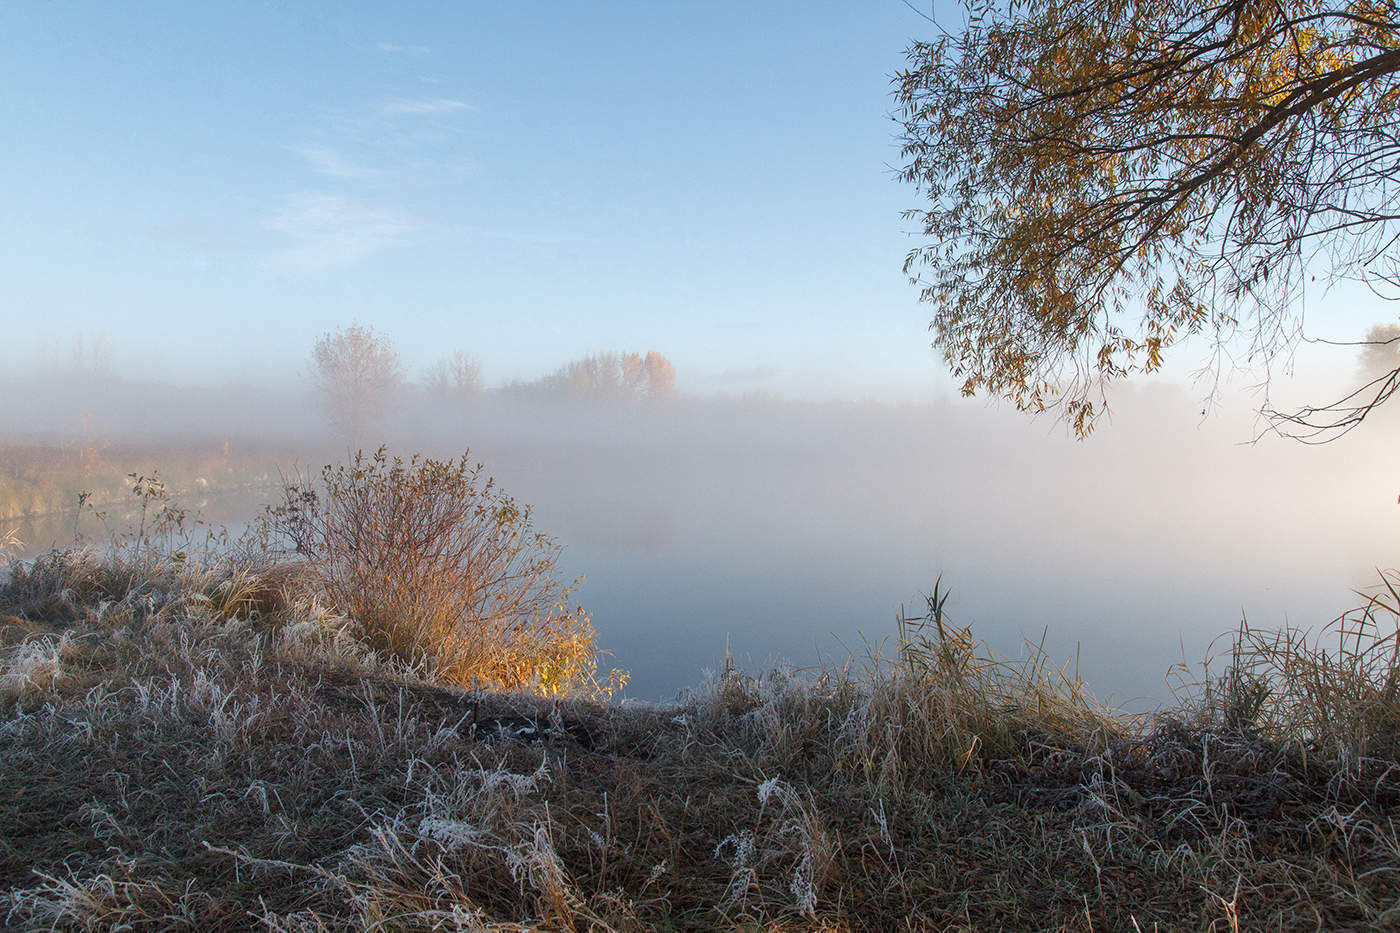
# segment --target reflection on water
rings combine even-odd
[[[1397,565],[1395,457],[1389,447],[1361,432],[1334,448],[1239,444],[1248,427],[1217,420],[1198,427],[1178,397],[1139,393],[1120,405],[1118,421],[1084,444],[1068,440],[1056,426],[970,404],[923,406],[684,404],[658,411],[484,410],[436,432],[419,424],[394,447],[447,455],[468,445],[510,494],[534,506],[536,525],[565,543],[564,571],[587,576],[575,597],[593,613],[600,640],[632,674],[629,696],[666,699],[723,663],[726,643],[751,670],[782,657],[803,666],[892,637],[900,603],[914,608],[939,575],[952,593],[948,613],[1002,651],[1017,653],[1028,639],[1041,642],[1053,658],[1072,659],[1097,694],[1139,708],[1167,697],[1166,672],[1176,661],[1198,661],[1212,637],[1237,625],[1242,615],[1261,626],[1322,625],[1353,604],[1350,590],[1374,581],[1374,568]],[[202,497],[201,518],[210,522],[244,523],[275,495],[275,487]],[[70,515],[21,529],[31,546],[72,540]]]
[[[217,547],[243,533],[251,520],[262,513],[265,504],[273,500],[281,487],[259,482],[239,485],[235,488],[208,490],[171,490],[167,499],[153,501],[145,515],[148,532],[170,533],[187,545]],[[20,516],[7,521],[6,530],[13,528],[17,537],[24,545],[18,556],[30,557],[56,548],[60,549],[78,545],[103,545],[111,541],[136,535],[142,524],[142,510],[138,498],[131,496],[124,499],[101,502],[38,516]],[[168,518],[162,523],[160,511],[168,503],[178,513],[178,521]]]

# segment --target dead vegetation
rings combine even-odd
[[[130,542],[124,549],[57,552],[13,567],[0,588],[0,917],[12,929],[389,930],[1361,930],[1400,926],[1400,770],[1396,742],[1396,580],[1317,636],[1242,629],[1224,658],[1227,668],[1158,716],[1133,720],[1096,707],[1077,679],[1034,652],[1024,662],[1000,658],[944,616],[939,587],[921,616],[904,621],[894,656],[853,659],[843,668],[750,675],[728,668],[669,706],[607,703],[585,683],[562,693],[534,679],[515,692],[459,687],[434,667],[380,646],[297,565],[253,548],[194,556]]]

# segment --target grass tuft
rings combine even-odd
[[[1364,601],[1315,632],[1296,628],[1264,631],[1243,622],[1231,643],[1224,675],[1207,679],[1199,698],[1197,716],[1208,722],[1221,722],[1235,731],[1353,766],[1372,760],[1400,761],[1400,590],[1400,573],[1379,573],[1379,583],[1369,591],[1356,594]]]

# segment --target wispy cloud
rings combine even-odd
[[[289,147],[294,152],[306,159],[320,173],[334,177],[346,179],[371,177],[380,174],[378,170],[361,164],[346,156],[336,149],[328,146],[301,145]]]
[[[157,241],[182,246],[199,253],[217,254],[238,252],[248,249],[253,245],[246,236],[227,226],[198,220],[180,220],[152,228],[150,234]]]
[[[384,102],[379,109],[384,115],[424,114],[440,114],[473,109],[470,105],[463,101],[451,98],[395,98]]]
[[[419,44],[410,44],[382,42],[377,44],[377,48],[380,52],[388,54],[402,54],[418,56],[425,55],[431,51],[430,47]]]
[[[288,238],[292,242],[272,256],[272,265],[304,272],[320,272],[332,268],[351,264],[400,241],[416,228],[411,220],[396,211],[376,206],[362,200],[322,193],[302,193],[289,198],[284,208],[263,222],[265,227]]]
[[[326,108],[284,147],[322,177],[343,183],[342,193],[365,193],[367,188],[389,179],[412,179],[417,185],[451,182],[471,170],[471,161],[461,149],[466,129],[459,115],[473,109],[463,101],[445,96],[417,98],[383,98],[364,102],[353,108]]]

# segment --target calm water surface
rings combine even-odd
[[[1400,566],[1400,477],[1389,431],[1359,434],[1332,448],[1303,448],[1278,442],[1247,446],[1248,424],[1217,419],[1198,425],[1178,394],[1140,392],[1121,405],[1117,421],[1081,444],[1054,425],[971,404],[895,407],[867,405],[683,404],[660,411],[480,411],[445,425],[408,424],[397,448],[446,453],[468,446],[512,495],[534,505],[536,524],[566,545],[565,573],[586,575],[575,598],[592,612],[601,642],[632,675],[629,696],[667,700],[723,663],[727,644],[738,662],[755,671],[781,659],[800,665],[838,660],[892,638],[899,606],[916,609],[939,575],[952,594],[948,613],[1003,652],[1020,653],[1027,640],[1043,643],[1053,659],[1076,662],[1095,694],[1135,709],[1168,699],[1167,669],[1180,661],[1199,662],[1213,638],[1238,624],[1320,626],[1357,602],[1351,590],[1376,582],[1376,569]],[[205,515],[226,523],[246,520],[269,495],[245,493],[204,502]]]

